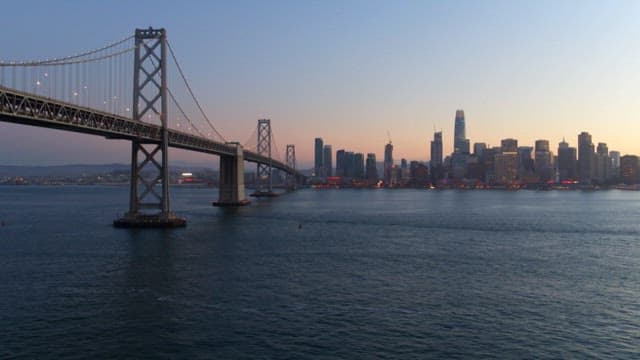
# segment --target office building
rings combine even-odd
[[[469,140],[466,137],[465,115],[463,110],[457,110],[456,112],[454,128],[454,153],[458,153],[469,154],[470,150]]]
[[[638,183],[639,165],[639,160],[637,156],[633,155],[625,155],[620,158],[620,165],[621,177],[624,184],[631,185]]]
[[[602,184],[606,183],[610,179],[611,173],[611,162],[609,156],[609,152],[608,147],[606,143],[598,143],[596,150],[594,161],[594,179],[597,183]]]
[[[479,158],[482,158],[483,154],[484,151],[487,147],[486,143],[482,143],[482,142],[480,143],[474,143],[474,152],[473,154]]]
[[[610,156],[611,166],[610,164],[611,172],[611,178],[617,180],[619,180],[620,176],[620,152],[616,151],[610,151],[609,156]]]
[[[553,156],[550,151],[549,140],[535,140],[535,161],[534,165],[536,174],[540,182],[544,182],[553,181],[555,178],[553,163]]]
[[[369,153],[367,154],[366,165],[366,178],[368,182],[372,184],[378,181],[378,177],[376,158],[376,155],[373,153]]]
[[[392,180],[393,176],[393,146],[390,141],[389,143],[385,145],[384,154],[384,181],[385,185],[389,186],[393,186]]]
[[[323,175],[328,177],[333,175],[332,166],[332,149],[331,145],[324,145],[323,150],[323,162],[322,166],[324,170],[323,171]]]
[[[558,176],[560,181],[573,181],[577,179],[577,159],[576,148],[570,147],[568,143],[563,139],[563,141],[559,143],[558,147],[557,164]]]
[[[498,184],[506,184],[506,185],[514,183],[517,179],[518,175],[518,156],[517,152],[502,152],[495,155],[494,160],[494,169],[495,179]]]
[[[594,153],[594,146],[592,142],[592,136],[587,132],[581,132],[578,137],[578,178],[581,183],[586,184],[591,184],[593,176],[593,166],[595,154]]]
[[[361,153],[355,153],[354,156],[353,167],[354,165],[353,177],[356,179],[360,180],[365,178],[365,162],[364,155]]]
[[[517,153],[518,143],[517,139],[508,138],[506,139],[501,140],[501,152],[506,153]]]
[[[534,148],[529,146],[521,146],[517,148],[519,168],[519,178],[530,178],[534,173],[534,160],[532,155]]]
[[[321,138],[317,138],[315,139],[315,143],[314,172],[314,176],[320,177],[323,176],[324,167],[323,166],[323,139]]]
[[[433,141],[431,141],[430,165],[432,169],[443,165],[443,143],[442,132],[435,132],[434,134]]]

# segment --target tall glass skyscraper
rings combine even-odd
[[[385,145],[384,158],[384,179],[385,185],[390,186],[392,181],[393,161],[393,144],[389,143]]]
[[[464,110],[456,110],[455,122],[454,133],[454,153],[463,153],[467,154],[470,152],[470,148],[469,141],[466,137],[465,121]]]
[[[570,147],[563,137],[563,141],[558,145],[558,162],[557,166],[560,181],[569,180],[576,180],[577,176],[577,153],[576,148]]]
[[[592,142],[592,136],[587,132],[581,132],[578,137],[578,173],[580,182],[584,184],[591,184],[592,179],[593,175],[593,164],[595,156],[594,151],[594,146]]]
[[[321,138],[317,138],[315,139],[314,158],[314,175],[317,176],[323,176],[323,139]]]
[[[367,180],[371,183],[375,183],[378,179],[377,167],[376,161],[376,157],[375,153],[369,153],[367,154],[366,165],[366,176]]]
[[[322,166],[324,170],[323,173],[324,176],[332,176],[332,149],[331,145],[326,144],[328,145],[324,145],[323,150],[323,161]]]
[[[435,132],[433,140],[431,143],[430,164],[432,169],[442,165],[443,161],[443,145],[442,132]]]

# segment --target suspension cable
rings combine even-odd
[[[93,57],[88,59],[75,60],[71,61],[59,62],[52,62],[38,63],[34,62],[28,63],[0,63],[0,67],[34,67],[46,65],[47,66],[56,66],[77,64],[93,62],[112,58],[126,53],[134,50],[136,46],[132,46],[134,47],[127,48],[121,51],[97,57]]]
[[[168,40],[167,42],[167,46],[174,61],[176,65],[180,75],[186,86],[191,96],[202,115],[206,121],[216,134],[225,142],[228,142],[213,125],[204,111],[196,97],[190,85],[185,76],[172,48]]]
[[[183,109],[174,96],[170,89],[166,89],[170,97],[182,115],[196,132],[202,137],[206,137],[195,125],[191,120],[186,114]]]
[[[28,61],[0,61],[0,66],[5,66],[9,67],[18,66],[30,66],[51,65],[55,65],[59,63],[65,64],[67,61],[84,57],[106,50],[121,44],[133,38],[134,38],[134,34],[123,39],[107,45],[103,47],[75,55],[58,58],[42,60]],[[69,64],[78,63],[76,62],[69,62]],[[95,59],[99,60],[100,58]]]

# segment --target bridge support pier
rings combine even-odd
[[[213,202],[213,206],[243,206],[247,205],[251,202],[245,198],[244,174],[244,162],[243,149],[240,144],[235,144],[237,153],[233,156],[225,155],[220,156],[219,187],[219,196],[218,201]]]

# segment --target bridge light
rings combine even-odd
[[[38,81],[36,81],[36,85],[39,86],[41,85],[41,83],[38,79]]]

